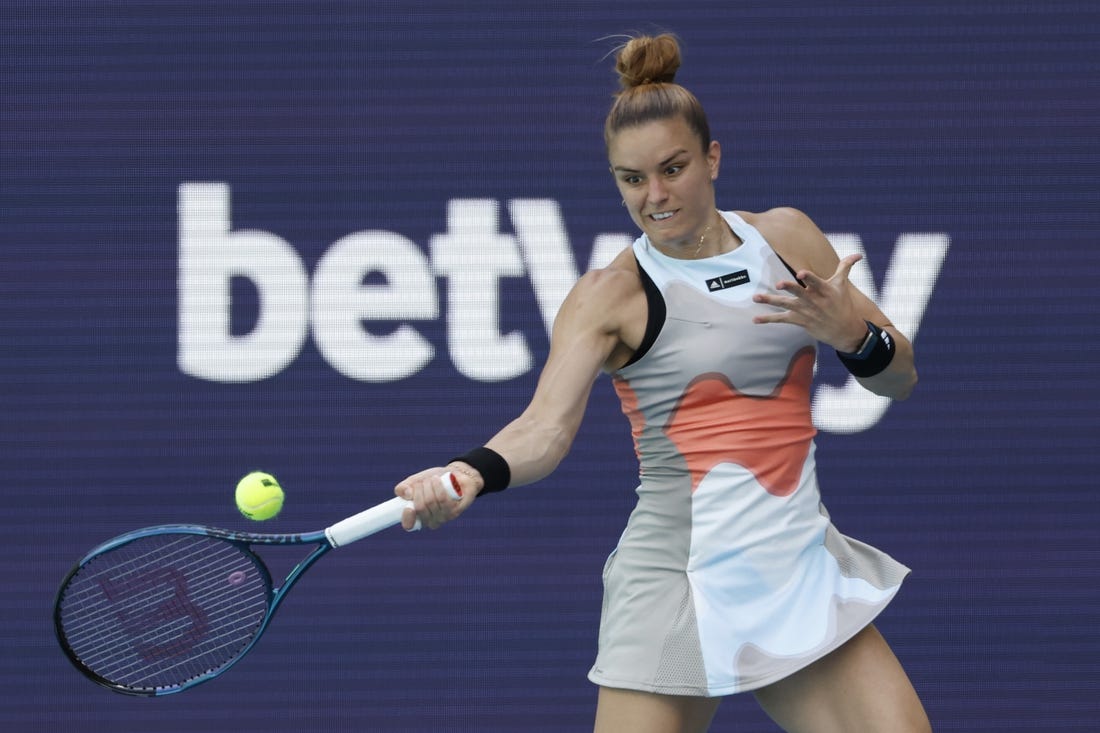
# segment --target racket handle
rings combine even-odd
[[[334,548],[346,545],[400,523],[404,509],[414,506],[412,502],[401,497],[394,498],[345,519],[325,529],[326,537]],[[461,495],[457,480],[451,472],[441,474],[440,479],[451,498],[456,501],[460,499]],[[411,531],[419,530],[421,526],[419,518]]]

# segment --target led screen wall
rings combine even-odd
[[[331,556],[304,578],[255,652],[215,683],[160,701],[123,698],[92,685],[69,666],[53,641],[50,611],[57,582],[87,548],[130,528],[175,521],[255,529],[233,509],[232,488],[240,474],[261,467],[283,480],[289,501],[271,531],[314,530],[389,496],[395,480],[482,442],[523,408],[548,350],[548,329],[568,287],[636,237],[607,170],[601,124],[616,83],[607,54],[619,32],[671,29],[684,43],[680,80],[702,99],[724,154],[717,195],[723,208],[757,211],[784,204],[807,211],[840,251],[866,254],[852,277],[915,339],[921,383],[910,401],[889,405],[858,393],[829,353],[821,353],[814,402],[822,494],[840,531],[883,548],[915,570],[879,625],[908,669],[939,732],[1095,730],[1100,587],[1096,471],[1100,155],[1100,13],[1093,3],[521,2],[244,3],[7,3],[0,54],[0,512],[4,525],[0,723],[13,730],[192,731],[198,730],[559,731],[590,729],[596,691],[585,678],[595,652],[602,566],[632,508],[636,466],[628,428],[607,378],[598,380],[580,436],[558,473],[538,484],[480,501],[461,523],[411,537],[395,530]],[[774,730],[748,697],[722,707],[714,730]],[[297,557],[272,558],[284,571]]]

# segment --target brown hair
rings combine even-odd
[[[605,143],[609,145],[612,137],[620,130],[653,121],[682,117],[698,137],[704,151],[711,142],[709,124],[701,104],[693,94],[674,80],[681,63],[679,43],[675,36],[666,33],[655,36],[633,36],[617,49],[615,70],[618,74],[621,88],[617,94],[606,119],[604,131]]]

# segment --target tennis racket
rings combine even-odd
[[[55,632],[62,648],[75,667],[95,682],[119,693],[142,696],[160,696],[185,690],[221,675],[253,648],[291,588],[310,567],[331,550],[356,541],[399,523],[404,509],[413,504],[398,496],[319,531],[301,534],[254,534],[186,524],[154,526],[124,534],[94,548],[67,574],[58,591],[54,612]],[[290,571],[280,587],[274,588],[270,571],[251,546],[317,544],[316,548]],[[454,475],[447,473],[440,477],[453,499],[460,499],[460,489]]]

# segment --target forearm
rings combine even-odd
[[[542,370],[534,396],[524,411],[483,445],[464,455],[480,465],[466,464],[474,470],[473,483],[488,479],[490,485],[478,484],[478,493],[535,482],[549,475],[567,454],[581,423],[593,384],[612,352],[619,343],[618,313],[622,303],[644,297],[637,274],[621,270],[594,270],[584,275],[567,297],[555,321],[548,360]]]
[[[576,431],[576,426],[541,422],[525,413],[507,425],[485,444],[485,448],[497,454],[507,465],[509,476],[508,486],[517,486],[532,483],[549,475],[567,455]],[[485,476],[481,475],[485,468],[461,461],[451,466],[478,479],[479,491],[484,485]]]
[[[500,454],[509,464],[512,478],[511,485],[516,486],[535,482],[549,475],[566,456],[572,443],[574,432],[552,424],[541,424],[522,416],[508,425],[485,445]]]

